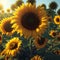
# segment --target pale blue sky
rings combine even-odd
[[[58,10],[60,7],[60,0],[36,0],[36,4],[39,5],[43,4],[42,3],[46,4],[47,8],[49,4],[51,1],[56,1],[58,5]],[[0,0],[0,4],[3,4],[4,8],[5,9],[10,8],[11,4],[13,4],[17,1],[15,0]],[[26,3],[27,0],[22,0]]]

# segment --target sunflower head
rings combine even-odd
[[[13,20],[11,16],[10,18],[6,18],[1,21],[1,30],[2,34],[10,35],[15,32],[15,29],[13,28],[12,27],[13,24],[11,24],[11,20]]]
[[[21,29],[22,31],[22,33],[26,36],[28,37],[32,35],[34,38],[39,34],[42,34],[44,32],[47,26],[47,20],[46,16],[47,18],[46,12],[43,7],[40,6],[36,8],[36,6],[29,3],[25,4],[21,4],[23,5],[19,7],[14,13],[15,17],[16,15],[16,21],[15,19],[16,26],[13,26],[16,27],[17,26],[18,27],[17,30],[18,33]],[[43,29],[44,31],[42,31]],[[30,33],[29,34],[29,32],[30,32]]]
[[[1,10],[2,15],[4,13],[6,12],[3,10]]]
[[[10,13],[10,9],[8,7],[7,12]]]
[[[54,30],[51,30],[49,34],[52,38],[53,36],[53,38],[57,36],[58,32]]]
[[[37,55],[33,57],[32,56],[31,60],[43,60],[41,56]]]
[[[27,0],[28,3],[35,4],[36,2],[36,0]]]
[[[49,8],[55,10],[53,9],[57,9],[57,5],[58,6],[56,2],[54,1],[49,4]]]
[[[17,7],[18,6],[22,5],[23,1],[21,0],[17,0],[16,3]]]
[[[11,39],[6,45],[6,54],[10,55],[15,56],[16,54],[20,49],[22,42],[22,41],[18,39],[20,38],[15,37]]]
[[[37,38],[34,42],[35,45],[37,49],[39,49],[45,47],[46,43],[47,43],[47,39],[42,37],[41,38]]]
[[[60,50],[56,50],[52,52],[55,54],[60,55]]]
[[[55,24],[60,25],[60,16],[59,15],[54,17],[54,22]]]
[[[18,38],[14,38],[12,39],[6,44],[6,48],[8,48],[9,50],[13,50],[20,46],[19,44],[21,44],[22,42],[21,41],[20,42]],[[20,43],[18,44],[18,43]]]
[[[60,9],[58,9],[57,14],[60,15]]]
[[[46,5],[44,4],[42,4],[41,7],[44,7],[46,10]]]
[[[12,10],[14,10],[18,7],[14,4],[12,4],[11,7]]]

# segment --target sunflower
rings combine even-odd
[[[60,16],[59,15],[54,17],[54,22],[55,24],[60,25]]]
[[[56,50],[52,53],[54,53],[58,55],[60,55],[60,50]]]
[[[6,12],[3,10],[1,10],[1,13],[4,14]]]
[[[32,56],[31,60],[44,60],[40,57],[42,56],[37,55],[33,57]]]
[[[11,7],[12,12],[13,11],[17,8],[16,4],[12,4]]]
[[[41,7],[44,7],[46,10],[46,5],[44,4],[42,4]]]
[[[56,2],[54,1],[49,4],[49,8],[55,10],[53,9],[57,9],[58,6]]]
[[[42,37],[40,38],[36,38],[38,39],[34,40],[34,44],[37,49],[44,48],[46,46],[47,40],[48,39]]]
[[[36,0],[27,0],[28,3],[35,4],[36,2]]]
[[[11,24],[11,20],[13,20],[11,16],[10,18],[6,18],[1,21],[1,30],[2,34],[11,35],[15,32],[15,29],[13,28],[12,27],[13,24]]]
[[[7,12],[10,13],[10,9],[8,7]]]
[[[12,38],[6,45],[6,47],[5,50],[0,54],[3,55],[3,54],[15,56],[19,51],[22,43],[21,39],[20,41],[18,37],[16,37]]]
[[[58,32],[55,30],[51,30],[49,33],[50,36],[54,38],[55,37],[57,36]]]
[[[17,0],[15,4],[17,6],[23,5],[21,4],[24,3],[22,0]]]
[[[14,13],[15,17],[16,15],[15,24],[14,23],[13,27],[16,27],[17,25],[18,29],[17,27],[17,32],[21,33],[20,32],[21,29],[22,33],[26,36],[25,37],[33,36],[35,38],[39,33],[41,35],[45,30],[46,29],[48,24],[47,23],[47,19],[46,12],[43,7],[38,6],[36,9],[36,6],[29,3],[25,4],[27,5],[23,4],[21,4],[23,5],[19,7]],[[15,26],[14,26],[14,25],[15,25]]]

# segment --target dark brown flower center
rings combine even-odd
[[[58,49],[57,51],[55,51],[56,54],[60,54],[59,53]]]
[[[56,2],[51,2],[49,6],[51,9],[56,9],[58,5],[57,4]]]
[[[45,41],[45,38],[40,38],[42,39],[38,39],[38,43],[39,45],[43,45]]]
[[[13,25],[9,23],[11,22],[7,22],[4,26],[5,31],[8,32],[10,32],[14,29],[10,27]]]
[[[54,33],[51,35],[56,36],[56,32],[52,32]]]
[[[26,13],[22,16],[22,18],[21,23],[23,27],[29,30],[35,30],[37,27],[38,29],[38,27],[40,23],[39,17],[34,13],[30,12]]]
[[[56,21],[59,22],[60,22],[59,18],[57,18]]]
[[[10,50],[16,49],[17,47],[17,43],[14,42],[10,44]]]

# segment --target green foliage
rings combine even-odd
[[[58,9],[57,14],[60,15],[60,9]]]

